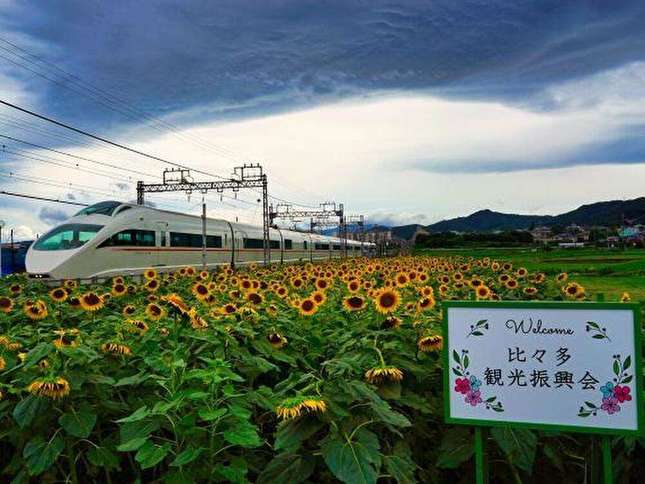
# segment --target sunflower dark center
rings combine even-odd
[[[306,311],[310,311],[312,310],[314,306],[313,302],[309,300],[305,300],[302,304],[302,309]]]
[[[390,293],[386,293],[381,296],[380,301],[381,305],[386,308],[392,307],[395,303],[395,296]]]

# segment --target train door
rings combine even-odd
[[[153,258],[154,262],[154,266],[160,267],[168,265],[168,252],[163,249],[169,244],[168,222],[158,221],[155,224],[156,231],[156,235],[157,247],[155,248]]]
[[[235,239],[234,241],[236,250],[235,251],[235,262],[244,262],[247,256],[247,252],[243,249],[245,249],[244,239],[248,238],[246,232],[242,231],[238,229],[234,229]]]

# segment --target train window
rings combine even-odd
[[[333,248],[333,250],[338,251],[342,250],[341,249],[341,245],[334,245]]]
[[[133,246],[154,247],[156,244],[154,231],[130,229],[129,230],[125,230],[113,235],[100,244],[98,248],[113,246]]]
[[[115,214],[115,216],[124,212],[132,208],[133,207],[128,206],[124,206],[118,210]]]
[[[263,239],[256,239],[244,238],[244,248],[249,249],[262,249],[264,246]]]
[[[287,250],[292,250],[292,240],[290,239],[284,239],[284,249]]]
[[[173,247],[202,247],[203,242],[201,234],[193,234],[170,232],[170,245]],[[206,240],[206,247],[211,248],[222,248],[222,236],[207,235]]]
[[[303,241],[303,249],[306,250],[308,249],[308,243],[307,241]]]
[[[208,248],[222,248],[222,237],[220,236],[216,236],[208,235],[206,239],[206,244]]]
[[[328,250],[330,249],[330,245],[328,244],[316,243],[315,245],[315,249],[318,250]]]
[[[59,250],[67,250],[79,248],[94,237],[104,227],[100,225],[80,224],[65,224],[54,229],[40,238],[34,245],[34,250],[48,251]]]
[[[116,208],[123,204],[121,202],[113,201],[105,201],[90,206],[83,209],[74,215],[76,216],[85,215],[94,215],[94,214],[111,216]]]
[[[280,249],[280,242],[276,240],[270,240],[270,248],[273,249]]]

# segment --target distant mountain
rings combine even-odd
[[[455,231],[462,232],[478,232],[525,229],[541,225],[548,226],[578,224],[587,226],[596,225],[618,225],[623,223],[623,217],[630,220],[637,220],[641,223],[645,223],[645,196],[636,199],[624,201],[620,200],[594,203],[582,206],[572,211],[553,216],[508,214],[486,210],[482,210],[465,217],[459,217],[438,222],[425,227],[428,231],[435,232]],[[393,227],[392,231],[402,228],[406,228],[411,226]]]

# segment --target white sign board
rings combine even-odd
[[[641,369],[638,312],[634,305],[593,303],[473,302],[446,302],[444,310],[446,421],[476,425],[513,425],[540,428],[556,427],[579,431],[621,434],[638,433],[642,430],[641,401]]]

